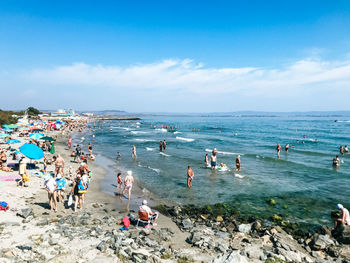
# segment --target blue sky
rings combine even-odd
[[[1,108],[22,109],[29,105],[47,109],[70,107],[83,110],[106,109],[120,109],[129,111],[180,112],[196,112],[254,110],[276,111],[315,110],[350,110],[348,103],[338,103],[350,95],[350,1],[28,1],[5,1],[0,2],[0,85],[3,95],[18,94],[15,102],[2,102]]]

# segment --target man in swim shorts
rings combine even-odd
[[[216,154],[217,154],[216,148],[214,148],[214,151],[213,149],[212,154],[210,158],[211,164],[211,168],[214,169],[216,168],[217,160]]]
[[[62,174],[60,175],[64,176],[64,166],[65,162],[63,158],[62,158],[60,154],[58,154],[58,156],[55,162],[55,177],[58,174]]]
[[[132,171],[127,171],[127,175],[124,180],[124,185],[125,183],[124,189],[121,196],[123,196],[124,195],[127,190],[128,192],[128,199],[130,200],[131,195],[132,185],[134,181],[134,179],[132,175]]]
[[[188,166],[187,175],[187,187],[190,188],[192,187],[192,182],[194,175],[194,173],[190,166]]]

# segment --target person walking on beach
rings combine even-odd
[[[57,202],[56,189],[57,187],[55,179],[51,177],[48,176],[44,178],[44,185],[45,189],[48,193],[48,198],[51,211],[57,211]]]
[[[57,174],[62,174],[60,175],[64,176],[64,166],[65,162],[63,158],[62,158],[60,154],[58,154],[58,156],[55,162],[55,176],[56,178]]]
[[[136,159],[135,158],[137,157],[136,152],[136,148],[134,144],[132,147],[132,158]]]
[[[117,195],[119,195],[122,191],[122,183],[123,185],[122,179],[120,171],[117,175]]]
[[[131,197],[132,184],[133,186],[134,179],[132,175],[132,171],[127,171],[127,175],[124,180],[124,185],[125,183],[124,189],[121,196],[124,196],[125,192],[128,191],[128,197],[129,201]]]
[[[189,166],[188,165],[187,174],[187,187],[190,188],[192,187],[192,182],[194,175],[194,173],[191,167]]]
[[[342,204],[338,204],[337,207],[338,210],[340,210],[340,214],[338,219],[334,221],[334,228],[337,228],[338,225],[350,225],[350,217],[348,209],[344,208]]]
[[[81,149],[79,145],[79,143],[76,147],[75,153],[76,151],[76,153],[74,157],[74,162],[76,162],[77,158],[79,163],[81,154]]]
[[[21,184],[23,188],[25,185],[25,181],[24,179],[27,172],[27,167],[26,169],[27,163],[25,159],[25,157],[22,157],[19,162],[19,174],[21,177],[21,181],[18,183],[22,183]]]
[[[74,212],[76,212],[79,203],[79,208],[82,209],[83,203],[83,195],[86,191],[86,187],[81,179],[81,176],[78,174],[74,181],[72,188],[70,192],[70,195],[74,194],[75,199]]]
[[[241,164],[240,155],[238,155],[236,159],[236,170],[238,173],[241,169]]]
[[[165,153],[167,145],[166,142],[166,141],[164,138],[163,145],[163,150]]]
[[[92,154],[92,143],[89,143],[88,148],[90,157]]]
[[[72,141],[72,137],[69,137],[68,142],[69,151],[71,151]]]
[[[211,164],[211,168],[214,169],[216,168],[217,160],[217,155],[216,157],[217,152],[215,147],[214,150],[213,149],[212,154],[210,158]]]
[[[161,140],[160,142],[159,149],[161,153],[163,150],[163,142]]]

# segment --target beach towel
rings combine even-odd
[[[1,175],[0,177],[0,181],[15,181],[19,179],[21,179],[21,177],[19,176]]]
[[[3,211],[7,211],[9,208],[9,207],[8,203],[1,201],[0,204],[0,211],[3,210]]]
[[[125,216],[122,221],[122,222],[124,225],[124,227],[128,228],[130,225],[130,221],[128,217],[126,216]]]

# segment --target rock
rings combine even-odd
[[[245,233],[249,233],[251,230],[251,225],[249,224],[242,224],[238,226],[239,233],[240,232]]]
[[[233,252],[225,254],[209,262],[212,263],[247,263],[249,262],[247,258],[239,253],[239,251],[233,251]]]
[[[310,247],[314,250],[323,250],[327,248],[332,245],[334,245],[334,241],[330,239],[331,238],[327,235],[318,235],[320,236],[315,236],[310,244]]]
[[[107,248],[107,245],[105,241],[101,241],[96,248],[102,252],[105,252]]]
[[[184,219],[181,223],[182,227],[187,230],[188,229],[193,227],[191,226],[193,226],[191,221],[188,217],[187,219]]]
[[[274,199],[271,199],[267,200],[267,203],[272,206],[275,206],[276,205],[276,201]]]
[[[58,239],[51,238],[49,241],[49,243],[51,246],[59,244],[58,243]]]
[[[340,256],[347,259],[350,259],[350,246],[348,245],[344,245],[338,250],[339,256]]]
[[[33,215],[29,215],[27,218],[23,219],[22,223],[28,223],[33,219],[34,219]]]
[[[12,251],[8,251],[4,253],[4,256],[8,258],[14,257],[14,255]]]
[[[217,216],[216,221],[219,222],[223,222],[223,220],[222,216]]]
[[[97,203],[95,203],[91,205],[93,206],[91,207],[95,208],[99,208],[101,206]]]
[[[33,212],[31,208],[24,208],[26,209],[21,209],[18,213],[17,211],[17,216],[19,216],[26,219],[28,217],[33,214]]]
[[[48,219],[45,219],[41,221],[36,224],[38,226],[44,226],[49,224],[49,223]]]
[[[190,238],[189,239],[189,243],[194,244],[199,243],[197,242],[201,241],[202,237],[202,234],[199,232],[193,232]]]
[[[334,236],[337,240],[339,242],[343,244],[350,244],[350,225],[340,225],[337,229],[332,232],[333,238]]]
[[[260,222],[261,221],[256,220],[258,221],[256,221],[253,223],[252,228],[257,231],[259,231],[260,230],[262,226]]]

